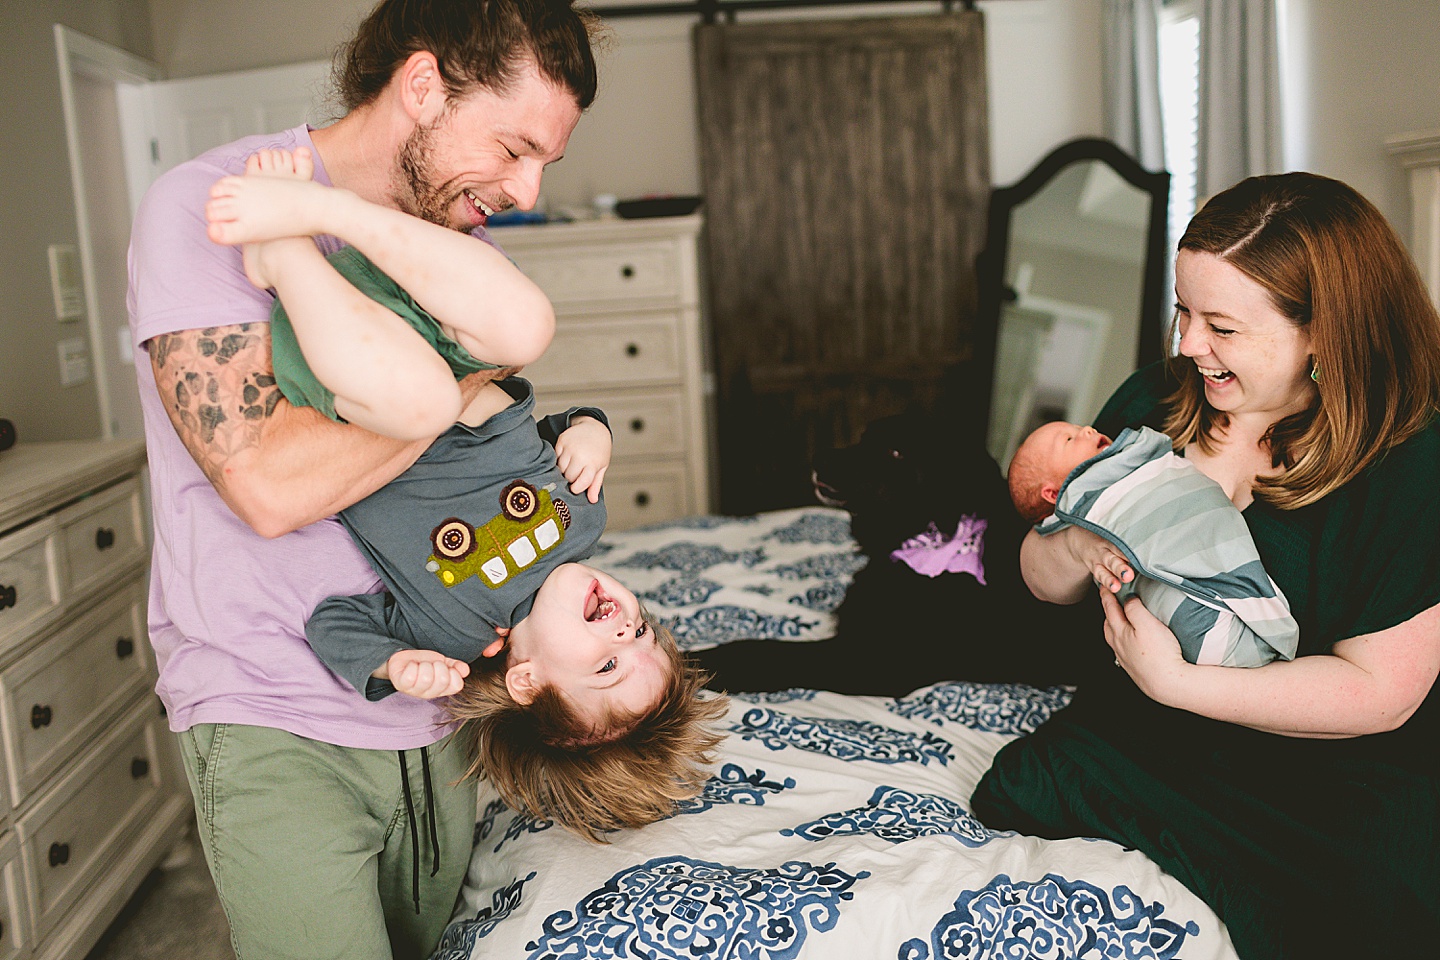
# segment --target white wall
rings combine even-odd
[[[1283,39],[1292,55],[1288,74],[1286,167],[1311,171],[1346,181],[1374,202],[1408,242],[1412,234],[1407,174],[1385,148],[1385,139],[1396,134],[1440,128],[1440,2],[1430,0],[1286,0],[1289,24]]]
[[[54,244],[75,244],[78,238],[60,93],[60,80],[52,25],[57,22],[143,57],[152,57],[149,16],[145,0],[0,0],[0,84],[6,92],[0,99],[0,139],[7,147],[0,184],[0,325],[0,415],[14,421],[21,442],[100,437],[99,402],[93,382],[62,388],[56,343],[75,337],[89,340],[85,321],[61,323],[56,320],[49,280],[47,246]]]
[[[574,135],[565,159],[547,172],[544,196],[554,206],[586,203],[599,192],[635,197],[649,193],[693,194],[699,190],[691,31],[695,17],[612,19],[612,41],[601,54],[601,89],[597,101]],[[1099,0],[1000,0],[979,3],[986,16],[993,158],[992,175],[997,183],[1013,182],[1052,147],[1067,138],[1100,134]],[[370,8],[370,0],[201,0],[151,0],[155,55],[172,78],[329,57]],[[935,13],[941,6],[931,3],[784,12],[783,16],[845,17],[910,12]],[[601,5],[621,5],[627,0],[602,0]]]

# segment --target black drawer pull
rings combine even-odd
[[[149,772],[149,763],[147,759],[140,757],[134,757],[132,761],[130,770],[132,778],[137,780],[146,777]]]
[[[112,528],[101,527],[96,529],[95,539],[96,549],[102,551],[112,547],[115,543],[115,533]]]
[[[134,653],[135,646],[133,638],[122,636],[116,639],[115,650],[117,658],[124,659],[130,656]]]
[[[53,715],[51,706],[37,704],[32,706],[30,721],[32,728],[37,729],[47,726],[52,722]]]
[[[60,843],[56,842],[51,844],[48,853],[48,861],[50,866],[54,867],[66,864],[70,858],[70,848],[68,844]]]
[[[17,588],[13,585],[0,585],[0,610],[10,607],[16,606],[18,602],[17,596]]]
[[[622,266],[620,272],[622,277],[627,280],[633,278],[636,272],[634,267],[628,264]]]
[[[643,491],[635,493],[634,501],[637,506],[642,508],[648,506],[650,502],[650,497],[648,493]]]
[[[626,344],[625,351],[626,355],[630,357],[638,356],[640,349],[638,345],[634,343]]]
[[[642,432],[645,426],[645,422],[643,418],[638,417],[631,420],[630,425],[631,431],[637,433]]]

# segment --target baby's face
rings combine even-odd
[[[1076,467],[1110,445],[1111,440],[1091,427],[1056,420],[1039,427],[1025,443],[1030,446],[1047,479],[1058,484]]]
[[[658,702],[672,669],[671,661],[657,645],[654,631],[641,615],[639,602],[633,593],[603,572],[578,563],[565,563],[553,570],[538,591],[530,614],[511,630],[508,674],[518,670],[522,683],[557,687],[584,717],[597,721],[610,710],[639,715]]]

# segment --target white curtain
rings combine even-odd
[[[1282,148],[1276,0],[1200,0],[1199,94],[1197,192],[1202,200],[1251,175],[1279,172],[1282,162]]]
[[[1103,45],[1103,112],[1106,135],[1148,170],[1165,169],[1159,89],[1158,24],[1159,0],[1104,0],[1102,15]]]

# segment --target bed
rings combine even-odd
[[[723,724],[728,732],[704,792],[664,821],[592,845],[551,824],[515,814],[482,782],[472,858],[455,914],[432,960],[539,958],[899,958],[903,960],[1006,958],[1235,958],[1229,937],[1212,911],[1142,854],[1096,838],[1051,841],[987,829],[967,812],[968,797],[1000,745],[1033,729],[1069,701],[1070,689],[941,681],[894,700],[801,689],[734,696]],[[847,514],[819,506],[746,518],[703,517],[607,536],[596,562],[626,582],[689,650],[745,637],[804,643],[832,635],[836,608],[850,578],[865,562],[849,535]]]

